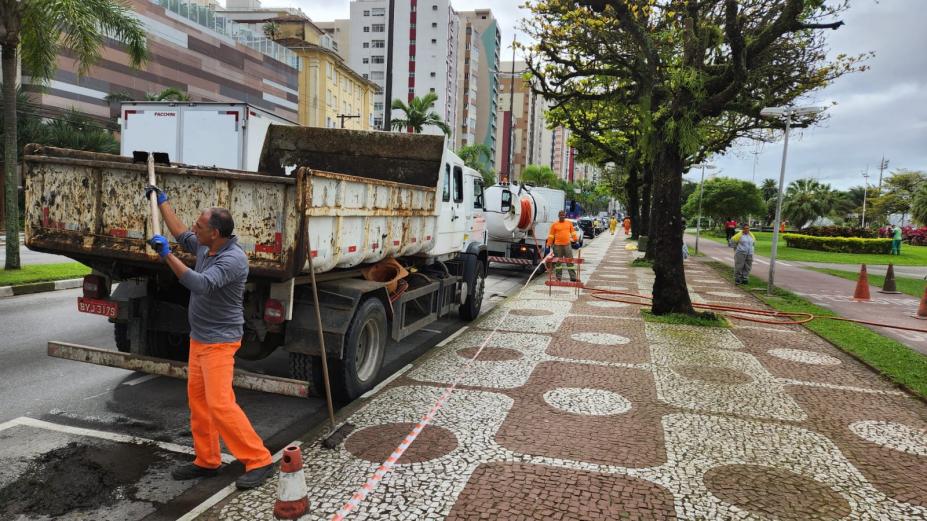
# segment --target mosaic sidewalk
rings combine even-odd
[[[370,520],[449,520],[776,519],[927,519],[927,407],[816,336],[796,326],[735,321],[732,329],[695,328],[642,322],[637,307],[545,287],[541,279],[488,314],[453,341],[437,349],[377,395],[349,419],[358,427],[338,450],[325,450],[317,442],[303,447],[311,510],[305,519],[329,519],[374,472],[428,410],[498,324],[499,330],[463,377],[459,388],[381,483],[347,519]],[[590,287],[650,291],[652,271],[628,267],[632,257],[620,232],[614,239],[604,234],[584,249],[583,279]],[[710,270],[690,260],[686,271],[694,301],[763,307]],[[276,482],[232,498],[211,514],[224,520],[271,520]]]

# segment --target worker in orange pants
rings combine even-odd
[[[254,430],[245,414],[236,402],[232,386],[235,353],[240,346],[240,342],[214,343],[201,343],[191,338],[188,379],[188,398],[191,415],[191,427],[196,457],[193,463],[199,468],[216,469],[221,465],[220,435],[232,454],[245,465],[246,472],[272,464],[271,456]]]
[[[631,224],[631,220],[630,217],[626,217],[623,221],[623,226],[624,232],[626,235],[630,235]]]

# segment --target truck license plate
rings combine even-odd
[[[78,310],[81,312],[101,315],[111,318],[116,318],[118,311],[118,304],[115,302],[104,300],[95,299],[83,297],[78,297]]]

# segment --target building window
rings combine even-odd
[[[362,47],[365,48],[369,48],[369,43],[367,42],[363,42]]]
[[[415,39],[411,39],[410,42],[410,46],[412,46],[416,45],[416,41]]]
[[[369,79],[369,75],[367,73],[363,73],[362,76],[365,79]]]
[[[363,12],[363,16],[370,16],[370,11],[368,10],[364,10]]]
[[[362,60],[363,65],[364,64],[368,64],[369,62],[369,58],[364,57]]]
[[[372,16],[379,17],[385,16],[386,12],[386,8],[372,8]]]
[[[384,108],[384,103],[382,102],[374,102],[374,110],[377,111],[382,111]]]
[[[373,119],[375,128],[379,128],[381,127],[383,123],[383,119],[378,117]]]
[[[415,92],[414,87],[410,87],[408,90],[408,93],[414,95]]]
[[[429,91],[433,93],[435,92],[435,88],[431,87],[433,88],[428,89],[431,90]]]
[[[433,5],[432,8],[433,11],[437,11],[438,10],[438,6],[437,5]]]
[[[430,75],[430,77],[434,78],[435,76],[436,78],[436,74],[435,72],[431,72]]]
[[[436,44],[437,43],[437,39],[432,39],[431,42],[432,44]]]
[[[371,56],[371,63],[377,64],[381,64],[384,63],[384,56],[382,55],[373,55],[375,56]]]
[[[384,32],[385,30],[385,24],[372,24],[372,32]]]
[[[415,73],[414,72],[410,72],[409,74],[409,78],[413,78],[415,77]]]
[[[371,44],[372,48],[385,48],[385,40],[372,40]]]
[[[432,25],[432,28],[437,28],[438,24],[435,22],[434,22],[430,25]]]
[[[382,71],[371,71],[371,79],[378,80],[382,80],[384,77],[384,72]]]
[[[416,23],[410,23],[410,29],[416,29]]]
[[[368,33],[370,30],[369,26],[364,26],[363,28],[363,32]]]

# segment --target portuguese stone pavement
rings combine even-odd
[[[800,327],[734,320],[732,329],[700,328],[644,322],[636,306],[607,301],[565,288],[549,289],[538,279],[445,345],[438,348],[372,398],[348,420],[358,427],[337,450],[327,450],[317,442],[304,445],[305,475],[312,509],[305,519],[329,519],[375,471],[430,408],[497,325],[498,331],[461,379],[460,386],[382,482],[347,519],[384,520],[447,519],[451,520],[774,519],[927,519],[927,407],[826,342]],[[624,237],[603,235],[584,249],[583,281],[591,287],[648,292],[653,280],[650,269],[632,268]],[[687,263],[687,277],[694,301],[762,308],[761,304],[691,258]],[[276,482],[232,498],[212,515],[228,520],[272,519]]]

